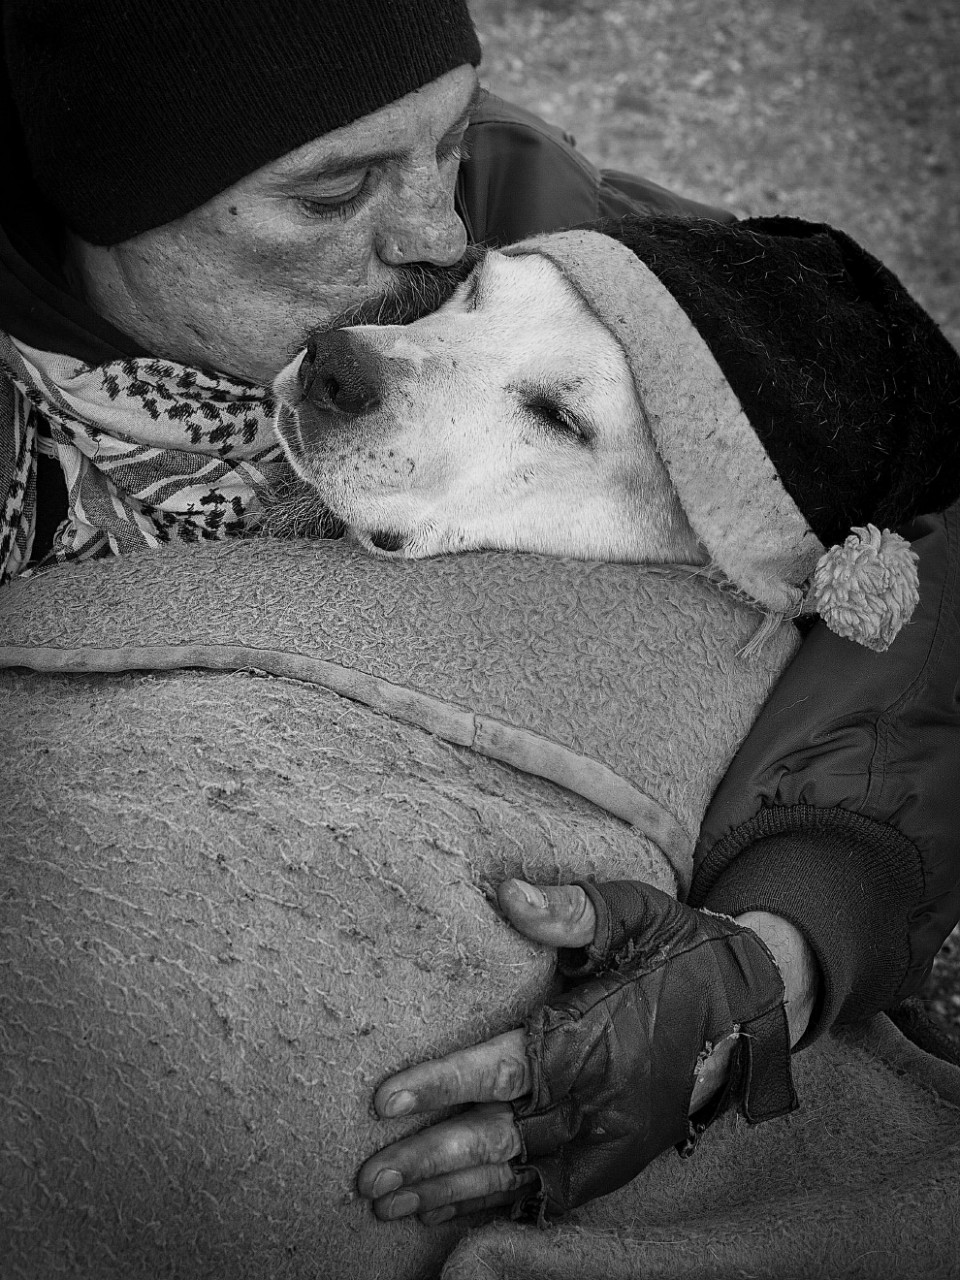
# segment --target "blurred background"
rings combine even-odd
[[[933,316],[956,347],[960,347],[960,2],[954,0],[724,0],[523,0],[470,0],[484,48],[483,79],[488,88],[573,133],[582,152],[596,164],[642,174],[679,193],[726,206],[741,215],[786,213],[842,227],[885,262]],[[960,930],[942,950],[923,996],[931,1012],[960,1032]]]
[[[749,214],[784,212],[841,226],[888,264],[935,317],[956,346],[960,341],[960,3],[954,0],[743,0],[504,0],[471,0],[484,48],[483,78],[488,87],[570,131],[593,163],[641,173],[676,191]]]

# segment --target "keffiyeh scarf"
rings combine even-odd
[[[43,564],[103,557],[179,540],[189,542],[247,535],[258,527],[266,471],[282,452],[273,429],[274,408],[268,390],[157,358],[125,358],[93,366],[59,354],[37,350],[0,333],[0,582],[24,570],[30,559],[36,521],[36,464],[38,452],[57,458],[66,478],[68,513]]]

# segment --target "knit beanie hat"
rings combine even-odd
[[[373,112],[463,64],[478,64],[481,51],[464,0],[167,0],[4,0],[5,75],[34,179],[69,227],[94,244],[114,244],[184,215],[260,167],[319,136]]]
[[[621,344],[627,354],[650,431],[693,529],[725,583],[773,616],[818,612],[835,631],[879,651],[887,647],[917,602],[916,557],[902,537],[888,531],[919,514],[942,510],[960,495],[960,357],[927,314],[915,303],[892,273],[841,231],[791,218],[754,218],[730,225],[704,220],[632,217],[512,245],[505,253],[538,253],[553,261]]]

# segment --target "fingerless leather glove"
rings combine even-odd
[[[527,1050],[533,1074],[532,1096],[512,1103],[523,1142],[522,1162],[539,1173],[539,1190],[523,1211],[536,1209],[541,1219],[559,1214],[624,1185],[670,1145],[689,1155],[701,1133],[726,1106],[735,1103],[752,1124],[786,1114],[798,1106],[790,1069],[790,1044],[781,974],[767,947],[754,932],[725,917],[687,907],[661,891],[635,880],[600,883],[578,882],[592,900],[597,916],[596,940],[588,949],[559,952],[560,971],[581,981],[527,1019]],[[698,1069],[713,1046],[731,1034],[737,1037],[731,1073],[723,1093],[692,1118],[688,1112]]]

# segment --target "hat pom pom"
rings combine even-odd
[[[903,536],[870,525],[854,529],[841,545],[831,548],[818,560],[803,610],[819,613],[828,627],[839,635],[879,652],[888,648],[904,624],[909,621],[919,600],[917,556]]]

